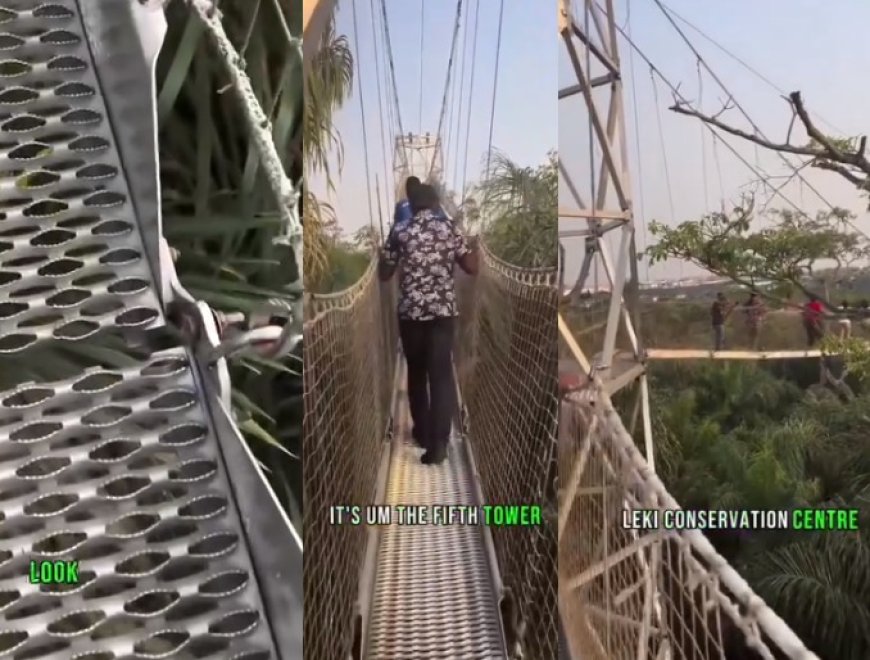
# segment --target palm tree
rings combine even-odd
[[[557,223],[558,179],[556,154],[551,153],[546,164],[538,167],[521,167],[501,152],[494,151],[485,180],[477,186],[474,195],[479,202],[484,223],[483,231],[485,240],[490,249],[503,260],[516,266],[536,268],[556,266],[558,255],[557,251],[558,233]]]
[[[305,170],[303,222],[306,282],[316,288],[329,269],[330,236],[336,224],[335,214],[330,206],[319,201],[307,185],[307,176],[313,173],[324,173],[329,187],[333,185],[332,171],[330,166],[331,158],[335,156],[339,171],[343,163],[343,151],[341,137],[333,122],[334,113],[347,99],[351,93],[353,80],[353,57],[347,38],[343,35],[336,35],[334,15],[328,22],[321,36],[320,48],[316,52],[306,79],[304,134]]]
[[[658,474],[678,501],[686,508],[763,509],[803,506],[859,508],[862,520],[860,533],[750,532],[719,531],[707,534],[722,554],[746,577],[752,587],[822,659],[855,660],[870,657],[870,552],[866,522],[870,507],[870,426],[868,394],[844,403],[825,389],[804,392],[762,368],[740,365],[699,367],[669,366],[653,371],[653,402]]]
[[[296,278],[295,267],[272,241],[282,230],[275,200],[267,186],[237,97],[228,89],[225,65],[185,3],[177,0],[166,7],[169,29],[157,66],[159,140],[165,237],[180,255],[176,264],[180,282],[195,296],[219,311],[252,314],[293,301],[285,287]],[[298,186],[301,173],[303,91],[298,83],[302,55],[288,40],[290,33],[302,33],[296,4],[288,0],[252,3],[245,0],[225,0],[221,5],[223,27],[241,55],[260,104],[272,122],[273,139],[287,172]],[[301,462],[290,457],[300,453],[302,408],[300,356],[294,355],[277,362],[250,357],[231,362],[234,410],[238,422],[295,523],[301,525]]]

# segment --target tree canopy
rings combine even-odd
[[[769,296],[770,292],[760,291],[761,284],[766,282],[798,290],[807,296],[819,294],[809,289],[807,280],[821,262],[827,261],[836,265],[834,273],[870,258],[870,241],[848,226],[854,216],[844,209],[821,211],[812,216],[789,210],[770,210],[762,214],[756,214],[752,199],[747,199],[745,204],[734,208],[731,213],[718,212],[705,215],[700,220],[684,221],[674,228],[653,220],[648,228],[657,242],[646,250],[653,263],[673,258],[690,262],[708,271]],[[754,227],[758,215],[767,221],[767,227]]]
[[[524,267],[551,267],[556,265],[558,236],[557,217],[558,179],[556,154],[550,154],[547,162],[537,167],[522,167],[500,152],[494,152],[485,180],[477,186],[477,192],[482,201],[481,207],[482,215],[487,224],[484,228],[486,242],[500,258],[514,265]]]

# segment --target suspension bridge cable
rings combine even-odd
[[[753,75],[779,94],[787,97],[787,93],[770,79],[758,70],[727,48],[721,43],[684,17],[669,6],[662,3],[663,6],[676,18],[724,54],[736,62]],[[844,135],[847,134],[816,112],[810,114],[812,114],[835,132]]]
[[[485,173],[488,178],[490,167],[492,152],[492,147],[494,127],[494,120],[496,105],[498,77],[499,79],[500,56],[502,37],[504,6],[504,0],[500,0],[499,19],[497,37],[494,75],[493,82],[493,88],[490,119],[486,167]]]
[[[722,207],[722,211],[724,214],[724,198],[725,198],[723,177],[721,168],[721,164],[719,156],[719,152],[717,146],[719,139],[715,132],[711,136],[713,157],[718,179],[720,198],[720,206]]]
[[[633,115],[633,120],[635,136],[634,143],[638,174],[637,184],[638,188],[638,203],[641,220],[640,225],[644,247],[648,246],[648,241],[643,182],[643,176],[641,152],[639,115],[637,95],[636,72],[633,49],[629,49],[629,61]],[[627,7],[626,27],[631,35],[631,0],[628,0]],[[644,262],[646,273],[646,281],[649,281],[650,264],[648,259]],[[622,137],[627,140],[627,135]]]
[[[380,133],[380,142],[385,176],[384,183],[386,188],[388,177],[388,165],[386,143],[385,144],[386,133],[384,127],[384,111],[382,98],[381,81],[381,61],[379,56],[378,41],[375,23],[375,7],[374,0],[370,0],[370,18],[375,60],[375,75],[377,83],[378,109]],[[380,194],[378,194],[378,200],[380,206]]]
[[[662,71],[658,69],[652,61],[645,53],[620,26],[616,26],[617,30],[630,46],[643,60],[655,74],[668,88],[677,100],[684,103],[688,102],[679,90]],[[720,136],[714,127],[704,123],[708,130],[751,172],[764,184],[775,191],[775,186],[769,181],[770,175],[760,171],[754,166],[732,145]],[[803,213],[800,207],[780,191],[776,194],[799,213]]]
[[[698,59],[714,80],[727,95],[751,126],[757,135],[766,140],[768,139],[765,134],[754,121],[742,105],[707,63],[703,57],[685,33],[677,24],[660,0],[652,0],[662,12],[684,42]],[[781,152],[774,150],[779,159],[825,204],[832,210],[836,208],[826,197],[801,174],[798,168]],[[848,220],[848,225],[866,238],[870,239],[868,235]],[[758,160],[757,151],[758,144],[755,144],[756,152],[756,161]]]
[[[463,188],[462,199],[464,202],[467,192],[467,174],[468,158],[471,110],[473,103],[474,83],[476,67],[476,54],[479,29],[479,20],[480,0],[476,0],[475,25],[473,40],[470,80],[465,135],[465,144],[462,181]]]
[[[705,209],[706,213],[710,211],[708,191],[707,163],[706,144],[706,133],[702,126],[699,127],[701,142],[702,177],[703,183],[703,190]],[[698,101],[699,109],[703,105],[703,81],[699,62],[697,62],[698,94],[699,94]]]
[[[420,23],[420,57],[419,90],[418,122],[419,126],[418,131],[422,135],[423,89],[423,80],[425,53],[425,0],[421,0]]]
[[[362,127],[363,147],[365,155],[365,163],[366,185],[370,215],[370,226],[374,229],[374,209],[372,201],[371,181],[369,163],[369,156],[363,87],[361,83],[361,75],[360,70],[359,57],[355,57],[357,79],[360,83],[357,89],[360,105]],[[352,2],[353,28],[353,39],[356,46],[357,53],[361,52],[360,44],[356,3]]]
[[[394,103],[387,102],[386,108],[390,132],[388,136],[389,140],[387,144],[388,152],[395,156],[396,141],[395,136],[402,133],[396,117]],[[378,36],[382,41],[384,52],[384,59],[386,60],[387,39],[383,19],[379,13],[377,23],[379,30]],[[390,88],[389,72],[386,61],[384,61],[383,70],[383,81],[385,90]],[[391,188],[395,193],[395,175],[390,178]],[[394,168],[394,161],[390,161]]]
[[[399,135],[404,135],[404,129],[401,117],[398,89],[396,81],[394,61],[393,56],[389,28],[389,24],[385,0],[381,0],[381,6],[383,23],[387,49],[391,81],[392,99],[394,104],[397,122],[399,129]],[[403,147],[402,152],[403,161],[406,168],[407,166],[407,154]]]
[[[462,63],[460,76],[453,76],[450,87],[450,106],[447,118],[447,138],[444,153],[445,169],[449,166],[450,157],[453,153],[454,146],[453,141],[456,137],[454,133],[454,120],[457,116],[456,112],[457,96],[457,80],[461,95],[462,85],[464,81],[464,75],[468,36],[468,26],[470,17],[467,9],[469,4],[466,4],[466,19],[463,26],[462,48],[459,54],[459,59]],[[453,188],[455,192],[455,168],[452,172],[454,179]],[[447,174],[445,170],[444,179],[446,180]]]
[[[666,186],[668,198],[670,214],[672,221],[676,219],[673,190],[667,153],[666,143],[661,114],[661,106],[659,102],[658,86],[651,68],[650,74],[653,90],[654,103],[656,107],[656,115],[660,145],[662,150],[663,166],[666,182]],[[680,279],[682,279],[684,271],[684,266],[682,260],[678,260],[678,264]]]
[[[457,7],[451,47],[448,64],[442,104],[439,116],[436,134],[436,138],[443,141],[442,133],[443,123],[446,115],[449,89],[450,89],[451,74],[461,21],[462,4],[462,0],[457,0]],[[430,178],[434,169],[435,161],[435,155],[434,153],[429,173]]]
[[[454,156],[453,176],[452,181],[454,190],[458,189],[461,182],[461,171],[459,157],[461,152],[460,145],[462,141],[463,109],[463,103],[466,81],[466,64],[469,59],[469,49],[468,26],[471,20],[470,4],[467,11],[468,19],[466,22],[462,56],[462,64],[458,97],[459,101],[458,108],[456,114],[456,131],[455,135],[456,143],[456,150]],[[479,0],[476,1],[477,12],[475,16],[475,26],[479,9]],[[472,67],[474,63],[472,59]]]

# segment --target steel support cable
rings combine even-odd
[[[241,105],[250,128],[253,142],[257,149],[269,184],[279,204],[279,213],[286,228],[286,240],[293,250],[298,268],[300,282],[302,282],[302,227],[298,215],[298,205],[299,191],[295,189],[286,172],[273,140],[271,123],[264,111],[253,89],[250,79],[244,70],[244,62],[224,30],[221,20],[221,14],[209,0],[187,0],[202,21],[226,67],[234,87],[242,101]],[[289,46],[301,60],[301,39],[294,39]]]
[[[497,95],[497,85],[499,76],[500,64],[500,57],[502,37],[504,6],[504,0],[500,0],[495,62],[491,108],[490,114],[487,156],[485,175],[488,177],[491,163],[494,123]]]
[[[363,87],[361,83],[357,87],[360,104],[363,144],[365,163],[366,185],[370,217],[370,226],[374,228],[374,213],[372,201],[370,169],[369,166],[369,153],[367,135],[366,117],[364,99]],[[352,2],[353,31],[354,41],[357,46],[357,53],[360,49],[358,22],[356,3]],[[361,73],[359,61],[359,57],[354,57],[357,73],[357,80],[361,82]]]
[[[461,22],[462,0],[457,0],[457,6],[451,46],[448,63],[443,97],[436,133],[436,138],[441,139],[443,144],[442,133],[443,124],[446,114],[448,102],[448,96],[450,88],[451,75]],[[431,178],[435,163],[435,154],[433,154],[432,162],[430,166],[429,175]]]
[[[462,96],[464,88],[466,63],[468,59],[468,29],[471,19],[469,4],[466,4],[466,19],[463,27],[462,50],[460,56],[461,64],[460,75],[454,78],[452,85],[450,113],[448,119],[448,142],[445,160],[449,164],[449,158],[454,152],[459,153],[459,135],[461,122],[462,102]],[[452,187],[455,191],[457,187],[458,177],[457,171],[458,167],[458,157],[453,157],[454,165],[452,169]],[[465,200],[459,200],[460,204]]]
[[[717,146],[719,141],[717,134],[714,131],[711,136],[712,140],[712,147],[713,157],[718,179],[720,198],[720,206],[722,207],[722,211],[724,214],[724,204],[725,197],[724,188],[724,184],[719,153]]]
[[[384,94],[391,88],[389,72],[387,61],[387,38],[382,16],[379,14],[377,18],[378,37],[381,41],[384,53],[383,70],[382,69],[383,78]],[[395,105],[392,101],[392,96],[390,102],[385,103],[390,131],[388,144],[387,142],[388,153],[391,153],[395,145],[395,136],[401,134],[401,129],[395,111]],[[372,0],[373,3],[378,0]]]
[[[636,70],[634,59],[634,51],[629,48],[629,59],[633,120],[635,135],[634,141],[638,175],[637,181],[638,193],[638,209],[642,221],[640,225],[644,246],[648,246],[648,231],[645,210],[645,201],[643,183],[643,169],[642,165],[639,114],[637,98]],[[628,1],[626,24],[629,34],[631,34],[631,0]],[[650,265],[648,258],[645,262],[646,276],[646,281],[649,282]],[[627,140],[627,135],[622,137]]]
[[[383,161],[385,179],[384,180],[386,187],[389,171],[388,166],[387,151],[385,139],[387,135],[384,128],[384,105],[382,100],[381,77],[381,58],[379,57],[378,42],[374,17],[375,11],[374,0],[370,0],[370,19],[375,61],[375,76],[377,85],[378,111],[380,134],[380,142]],[[380,218],[382,228],[383,218]],[[379,205],[380,203],[380,193],[379,195]]]
[[[595,206],[597,197],[596,170],[596,138],[593,123],[590,119],[587,123],[587,138],[589,146],[589,182],[591,203]],[[595,253],[600,255],[601,251],[600,235],[598,231],[601,222],[595,220],[587,224],[597,232],[590,238],[594,239],[594,245]],[[591,49],[585,48],[586,81],[592,80],[592,56]],[[591,35],[591,9],[587,3],[584,7],[584,30],[586,35]],[[593,284],[597,295],[599,289],[599,270],[601,266],[600,259],[593,257],[594,271]]]
[[[420,25],[420,62],[419,85],[418,125],[418,132],[422,135],[423,89],[425,50],[425,0],[421,0]]]
[[[244,60],[237,51],[225,31],[221,19],[221,13],[210,0],[188,0],[190,6],[198,15],[225,65],[233,86],[237,93],[251,133],[252,141],[258,152],[266,178],[278,204],[278,213],[284,225],[284,235],[274,238],[274,244],[289,246],[295,264],[296,280],[287,285],[288,291],[299,298],[291,303],[290,321],[283,327],[274,345],[283,354],[292,351],[301,336],[303,320],[302,293],[304,289],[302,224],[299,215],[300,191],[294,186],[285,170],[273,139],[271,121],[264,111],[244,69]],[[290,37],[289,50],[302,61],[302,39]]]
[[[719,86],[728,97],[761,139],[768,140],[766,134],[755,122],[735,96],[707,63],[692,42],[678,25],[660,0],[653,1],[689,48]],[[781,152],[773,150],[777,156],[793,173],[810,190],[826,205],[833,211],[836,207],[827,198],[800,173],[800,169],[796,166]],[[845,222],[854,230],[869,240],[870,236],[856,226],[849,220]],[[758,145],[754,144],[756,151],[756,160],[758,159],[757,152]]]
[[[395,69],[389,29],[389,24],[385,0],[380,0],[381,4],[382,16],[388,57],[391,80],[392,100],[393,100],[399,132],[399,135],[404,135],[404,128],[401,117],[399,97],[398,96],[398,87],[396,82]],[[406,168],[407,166],[407,154],[403,147],[402,152],[403,161]]]
[[[453,188],[457,190],[462,182],[459,155],[461,151],[459,146],[462,142],[462,133],[463,121],[466,117],[463,114],[463,101],[466,85],[466,64],[469,59],[469,55],[468,26],[471,22],[471,13],[469,8],[464,38],[462,58],[462,65],[459,89],[459,102],[456,114],[456,131],[455,135],[456,143],[456,149],[454,157],[453,178]],[[476,9],[475,16],[475,24],[476,26],[479,13],[479,0],[475,0]],[[466,147],[465,153],[467,158],[467,136],[465,141]],[[472,69],[474,66],[474,61],[472,55]]]
[[[465,144],[463,166],[463,172],[461,180],[462,186],[462,199],[465,200],[467,192],[467,173],[470,125],[471,117],[471,110],[473,103],[474,83],[476,67],[476,58],[477,42],[479,30],[479,13],[481,0],[477,0],[475,12],[475,25],[472,49],[471,69],[465,132]]]
[[[666,184],[670,214],[672,221],[676,219],[676,215],[673,194],[673,189],[671,179],[662,119],[661,114],[661,106],[659,101],[658,88],[652,68],[650,74],[653,89],[654,103],[656,107],[656,116],[660,146],[662,153],[664,174],[666,179]],[[683,271],[683,262],[679,261],[680,276],[682,277]]]
[[[770,175],[755,167],[726,140],[720,136],[714,127],[704,123],[708,130],[752,173],[765,185],[775,191],[777,195],[797,212],[802,213],[802,209],[770,182]],[[644,61],[655,74],[668,88],[678,101],[687,103],[687,101],[676,86],[656,67],[652,61],[626,33],[621,27],[616,26],[617,30],[630,46]]]
[[[671,14],[724,54],[736,62],[753,75],[779,94],[783,96],[787,96],[787,92],[778,86],[762,73],[723,45],[673,9],[667,5],[661,3]],[[812,114],[836,133],[844,134],[847,132],[842,130],[816,112],[810,113]]]
[[[707,163],[706,142],[706,133],[701,125],[699,128],[700,133],[701,145],[702,174],[705,211],[709,212],[710,208],[708,190]],[[702,75],[700,67],[700,62],[697,62],[698,94],[698,103],[700,108],[703,103],[703,86]]]

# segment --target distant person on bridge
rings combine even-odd
[[[477,275],[478,263],[476,245],[473,249],[455,224],[438,215],[440,204],[435,188],[421,184],[411,195],[413,220],[393,225],[381,256],[379,271],[381,281],[389,280],[400,265],[400,291],[398,310],[400,335],[408,371],[408,397],[413,426],[412,435],[415,441],[426,450],[421,459],[424,464],[439,464],[446,458],[452,423],[456,406],[452,359],[455,318],[458,314],[454,282],[454,265],[458,264],[468,274]]]
[[[803,314],[803,321],[807,339],[807,347],[811,348],[824,336],[823,323],[824,307],[822,303],[816,296],[812,296],[804,307]]]
[[[416,193],[423,184],[417,176],[409,176],[405,183],[405,199],[398,201],[395,206],[394,215],[394,224],[399,225],[410,221],[414,215],[414,204],[413,199]],[[447,216],[439,204],[434,214],[442,219],[447,219]]]
[[[843,300],[838,310],[838,316],[837,321],[838,335],[842,338],[847,338],[851,336],[852,322],[851,324],[850,312],[851,312],[848,301]]]
[[[724,293],[719,292],[711,307],[711,316],[713,332],[714,347],[713,351],[720,351],[725,349],[725,323],[736,305],[736,303],[729,303]]]
[[[766,307],[757,293],[752,292],[744,305],[743,311],[745,315],[746,324],[751,350],[755,351],[759,351],[759,339],[761,328],[767,313]]]
[[[396,204],[394,214],[394,224],[397,225],[405,223],[411,220],[414,214],[412,204],[412,199],[419,188],[422,184],[419,178],[415,176],[409,176],[405,183],[405,199],[399,200]]]

